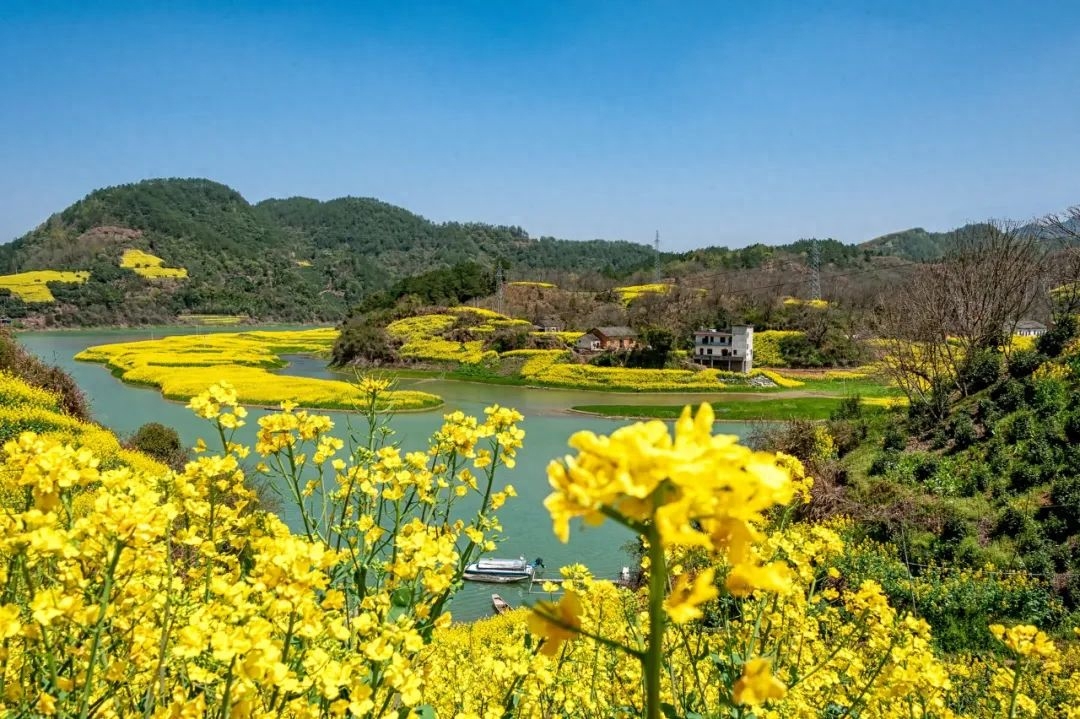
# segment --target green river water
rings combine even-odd
[[[392,424],[398,441],[407,449],[424,449],[427,437],[441,424],[443,414],[457,409],[479,416],[485,407],[496,403],[518,409],[525,417],[522,425],[527,435],[515,469],[501,473],[500,481],[513,483],[520,496],[509,501],[499,513],[506,538],[493,555],[544,559],[549,575],[558,575],[558,566],[582,562],[598,577],[614,577],[631,561],[622,546],[632,538],[629,531],[609,523],[596,527],[573,526],[569,544],[562,544],[553,536],[550,519],[541,502],[550,493],[544,468],[550,460],[568,452],[566,442],[572,433],[582,428],[606,434],[625,422],[584,416],[566,411],[573,405],[611,403],[658,404],[701,403],[706,395],[648,394],[633,395],[542,389],[429,379],[401,380],[400,387],[421,389],[443,397],[446,406],[436,411],[395,416]],[[91,402],[95,419],[121,435],[130,433],[146,422],[156,421],[176,428],[189,447],[200,437],[210,439],[210,425],[196,417],[181,404],[165,400],[157,390],[127,386],[112,376],[103,365],[73,361],[73,356],[90,345],[190,333],[192,328],[157,328],[153,330],[127,330],[27,333],[18,336],[23,345],[46,361],[60,366],[74,377]],[[535,601],[541,595],[529,596],[527,585],[491,585],[467,583],[450,605],[456,620],[468,620],[491,614],[490,594],[498,592],[513,605]],[[283,373],[312,377],[332,377],[323,360],[295,356]],[[242,441],[253,443],[257,418],[265,412],[253,410],[240,434]],[[295,528],[299,516],[286,498],[282,500],[284,520]],[[750,430],[746,424],[726,423],[723,431],[743,436]],[[328,412],[340,427],[357,419],[341,412]]]

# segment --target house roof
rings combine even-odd
[[[594,328],[589,331],[591,334],[597,332],[607,337],[637,337],[636,332],[629,327],[621,326],[610,326],[608,327],[600,327]]]
[[[1046,325],[1035,320],[1026,319],[1017,321],[1015,325],[1015,330],[1045,330],[1047,329]]]

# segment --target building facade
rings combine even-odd
[[[634,349],[638,346],[637,335],[630,327],[597,327],[589,330],[575,343],[575,349],[582,351],[617,351]]]
[[[747,373],[753,368],[753,327],[748,325],[733,325],[729,330],[710,329],[694,332],[693,362],[712,368]]]
[[[1024,336],[1037,337],[1046,333],[1047,329],[1046,325],[1040,322],[1033,320],[1018,320],[1013,329],[1013,334],[1017,336]]]

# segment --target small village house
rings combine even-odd
[[[565,329],[565,324],[558,317],[542,317],[536,324],[539,331],[546,332],[563,332]]]
[[[637,335],[630,327],[597,327],[589,330],[575,343],[575,349],[579,351],[617,351],[634,349],[638,346]]]
[[[747,373],[751,371],[753,364],[753,327],[748,325],[734,325],[728,330],[707,329],[694,332],[693,362],[712,368]]]
[[[1046,325],[1038,321],[1027,319],[1022,320],[1018,320],[1012,330],[1012,334],[1016,336],[1033,337],[1037,337],[1046,333],[1047,329]]]

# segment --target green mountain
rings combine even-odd
[[[78,285],[45,281],[56,302],[26,302],[4,286],[18,283],[0,276],[0,315],[46,325],[101,325],[163,323],[185,314],[241,315],[265,321],[334,321],[345,317],[349,308],[409,277],[471,263],[490,269],[501,264],[514,278],[583,278],[595,289],[603,289],[602,277],[630,284],[650,279],[655,256],[650,246],[620,241],[570,241],[550,237],[532,238],[519,227],[457,222],[435,223],[404,209],[374,199],[347,197],[323,202],[307,198],[271,199],[252,205],[232,188],[204,179],[153,179],[94,191],[22,237],[0,247],[0,275],[39,270],[91,271],[87,281]],[[754,245],[739,249],[712,247],[661,255],[663,276],[688,279],[731,271],[764,284],[776,284],[773,275],[798,276],[815,252],[822,267],[856,275],[862,268],[876,270],[880,256],[930,261],[944,255],[959,229],[941,234],[915,229],[884,236],[856,246],[832,240],[803,240],[783,246]],[[153,277],[144,269],[119,266],[126,250],[139,250],[160,259],[162,266],[187,270],[187,279]]]
[[[893,256],[916,262],[927,262],[937,260],[945,256],[954,245],[959,236],[983,226],[976,223],[945,232],[930,232],[922,228],[914,228],[884,235],[856,246],[871,255]],[[1050,228],[1038,223],[1029,223],[1018,228],[1018,232],[1034,234],[1042,238],[1050,249],[1058,249],[1062,244],[1075,245],[1077,237],[1080,233],[1080,219],[1072,218],[1063,222],[1062,228]]]
[[[491,267],[500,262],[522,273],[540,270],[585,271],[621,277],[652,262],[652,248],[627,242],[578,242],[545,237],[533,240],[520,228],[471,223],[434,223],[404,209],[372,199],[348,197],[325,202],[304,198],[268,200],[253,206],[228,186],[202,179],[157,179],[96,190],[22,237],[0,247],[0,275],[35,270],[90,270],[90,279],[82,284],[49,283],[56,303],[26,303],[0,287],[0,315],[35,318],[46,324],[76,325],[166,322],[182,314],[245,315],[263,320],[302,321],[340,319],[350,306],[408,276],[472,260]],[[139,249],[163,260],[163,266],[185,268],[189,276],[185,280],[147,278],[119,266],[124,250]]]
[[[930,261],[943,257],[949,250],[955,241],[958,230],[943,232],[930,232],[922,228],[914,228],[888,234],[862,243],[861,248],[877,255],[897,256],[908,260],[921,262]]]

